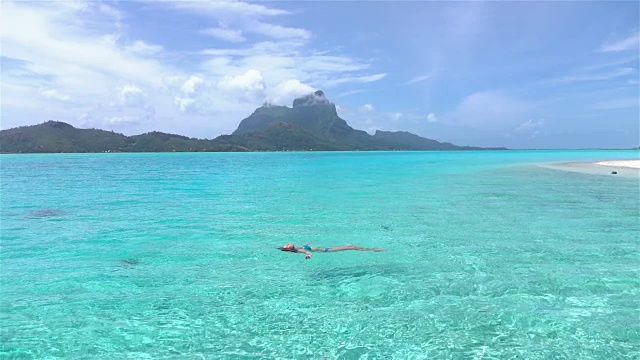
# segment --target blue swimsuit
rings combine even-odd
[[[303,248],[304,249],[308,251],[312,251],[312,248],[308,245],[304,245]],[[330,248],[324,248],[324,252],[328,252],[332,249]]]

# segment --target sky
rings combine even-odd
[[[0,126],[4,129],[56,120],[84,128],[99,128],[131,135],[157,130],[205,139],[233,132],[241,120],[265,103],[292,106],[293,99],[319,89],[336,105],[339,115],[353,127],[373,134],[376,130],[407,131],[432,139],[463,145],[521,148],[624,148],[640,146],[640,87],[639,83],[640,3],[636,1],[554,2],[549,1],[397,2],[371,1],[283,2],[197,1],[0,1],[1,63]]]

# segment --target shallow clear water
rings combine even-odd
[[[450,358],[587,359],[638,358],[640,354],[640,194],[638,177],[562,171],[537,164],[639,157],[637,151],[513,151],[489,152],[222,153],[1,155],[1,358],[93,358],[243,358],[394,359]],[[287,243],[333,246],[348,244],[386,247],[389,252],[316,253],[312,260],[274,249]]]

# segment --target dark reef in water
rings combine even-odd
[[[28,216],[35,218],[45,218],[61,216],[66,214],[66,212],[62,210],[58,209],[40,209],[38,210],[30,211]]]
[[[338,281],[356,278],[373,276],[394,277],[405,273],[409,270],[405,266],[399,265],[387,265],[377,264],[373,266],[354,266],[348,267],[332,268],[329,270],[321,270],[314,273],[313,279],[328,281]]]
[[[139,264],[139,260],[134,258],[128,258],[124,259],[121,259],[120,261],[123,267],[124,267],[128,268],[133,267]]]

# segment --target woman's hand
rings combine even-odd
[[[305,259],[311,259],[312,255],[310,254],[306,254]]]

